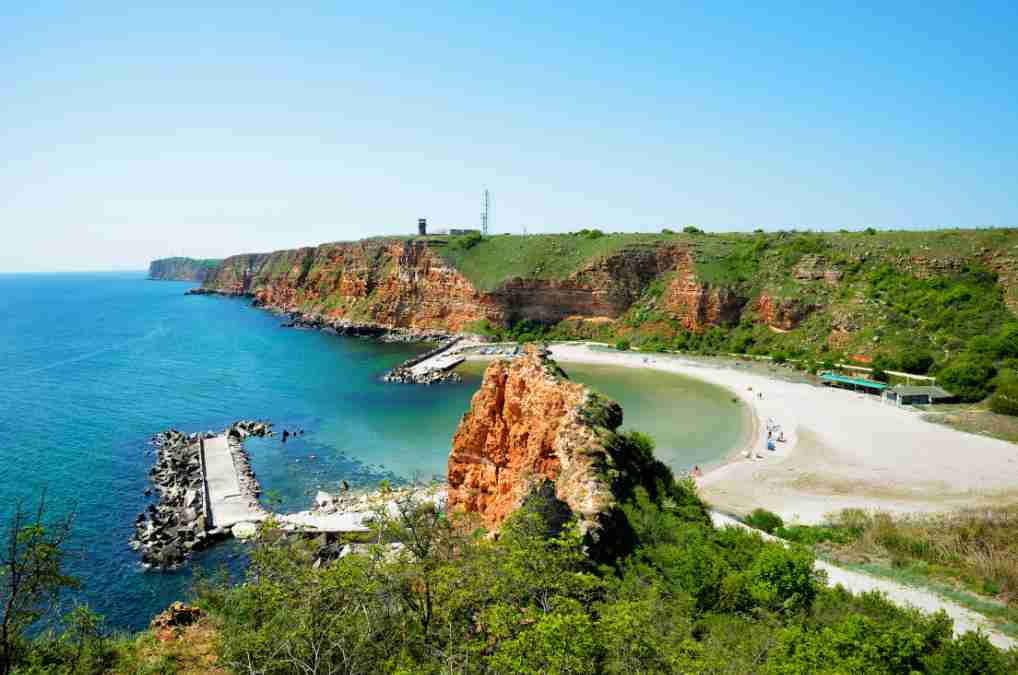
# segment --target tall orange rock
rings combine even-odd
[[[448,461],[448,503],[451,510],[478,514],[487,528],[495,530],[529,495],[550,482],[554,487],[554,495],[576,515],[583,530],[595,538],[607,524],[617,503],[616,484],[628,465],[644,466],[652,457],[619,456],[626,452],[615,431],[622,422],[622,407],[584,386],[573,382],[538,347],[528,346],[522,355],[510,361],[498,360],[487,367],[482,384],[455,433]]]

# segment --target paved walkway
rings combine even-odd
[[[227,528],[239,522],[259,522],[265,519],[267,513],[245,496],[241,490],[237,474],[226,436],[220,435],[204,441],[204,461],[206,482],[211,518],[210,526],[214,528]]]
[[[954,633],[958,635],[971,631],[982,630],[997,648],[1006,649],[1018,645],[1018,641],[996,630],[990,620],[982,615],[943,598],[930,591],[901,584],[896,582],[841,568],[818,559],[814,565],[827,573],[828,585],[833,586],[839,585],[854,593],[880,591],[893,603],[900,606],[911,606],[926,612],[944,610],[954,623]],[[780,539],[754,529],[731,517],[712,510],[711,517],[716,527],[737,527],[753,531],[766,539],[787,543]]]

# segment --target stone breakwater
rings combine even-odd
[[[411,358],[387,372],[381,379],[386,382],[408,384],[429,384],[446,381],[453,382],[461,382],[463,378],[460,374],[445,368],[427,368],[420,365],[425,362],[446,353],[461,342],[463,338],[459,336],[443,339],[438,346],[424,353]]]
[[[187,434],[171,429],[155,435],[151,442],[156,448],[156,462],[148,475],[158,497],[157,503],[149,505],[136,519],[135,531],[128,544],[141,553],[142,563],[148,568],[171,569],[183,563],[194,551],[201,550],[226,532],[211,527],[211,517],[202,452],[202,441],[216,437],[211,431]],[[238,421],[226,429],[232,457],[242,491],[253,499],[257,499],[259,489],[241,442],[244,437],[272,435],[271,425],[265,422]]]

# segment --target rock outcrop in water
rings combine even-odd
[[[619,523],[619,505],[640,484],[655,493],[658,479],[671,473],[652,456],[651,450],[616,432],[623,419],[622,407],[583,385],[571,382],[543,350],[530,344],[516,359],[494,361],[485,371],[483,382],[455,433],[448,461],[448,503],[450,510],[477,514],[486,527],[495,529],[532,494],[554,501],[577,517],[582,528],[593,542],[614,536]]]

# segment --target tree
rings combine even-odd
[[[951,392],[964,401],[973,402],[985,398],[990,392],[990,382],[996,373],[994,366],[989,360],[984,357],[976,355],[965,355],[953,360],[938,373],[938,382]]]
[[[693,225],[688,225],[683,228],[683,232],[687,234],[693,234],[695,235],[704,234],[703,230]]]
[[[66,574],[63,569],[66,552],[64,548],[71,529],[72,515],[47,523],[45,494],[39,500],[34,511],[27,510],[22,500],[17,500],[3,536],[0,568],[0,675],[7,675],[12,672],[23,644],[25,631],[32,625],[50,614],[57,602],[61,591],[78,587],[78,580]]]
[[[1018,381],[1012,376],[1000,380],[990,400],[990,407],[995,413],[1014,416],[1018,416]]]

